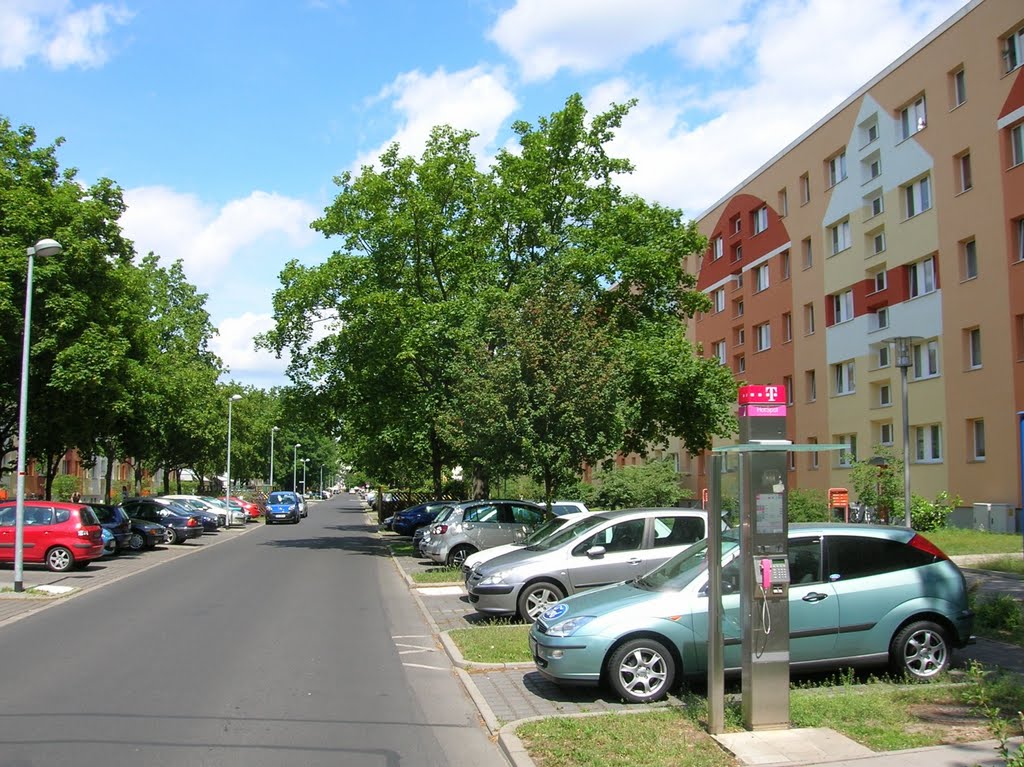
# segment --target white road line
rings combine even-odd
[[[419,664],[407,663],[403,663],[402,665],[407,667],[425,669],[429,670],[448,671],[448,669],[444,667],[439,667]]]

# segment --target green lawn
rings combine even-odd
[[[1018,553],[1022,551],[1022,541],[1021,536],[1013,534],[1006,534],[956,528],[947,528],[922,534],[950,556],[974,554],[1005,553]]]
[[[522,624],[496,623],[477,627],[451,630],[448,635],[456,645],[465,660],[478,663],[528,663],[532,661],[528,648],[527,637],[530,626]]]

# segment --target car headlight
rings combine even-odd
[[[509,574],[510,571],[499,571],[485,577],[480,581],[480,585],[497,585],[503,583],[505,579]]]
[[[548,628],[547,635],[561,637],[567,637],[572,635],[593,620],[597,616],[586,615],[574,617],[556,624]]]

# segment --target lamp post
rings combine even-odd
[[[26,459],[28,379],[30,351],[30,333],[32,302],[34,256],[46,257],[59,255],[63,248],[60,243],[52,239],[42,239],[33,246],[26,249],[27,261],[26,291],[19,407],[19,422],[16,489],[16,513],[14,579],[14,592],[23,592],[24,527],[24,514]]]
[[[230,493],[231,473],[231,446],[232,424],[232,410],[233,402],[242,399],[242,394],[234,394],[228,400],[229,407],[228,418],[227,445],[227,457],[225,487],[225,504],[227,508],[227,515],[226,513],[229,527],[231,523]]]
[[[908,386],[907,381],[908,369],[912,364],[912,346],[915,341],[922,339],[918,336],[900,336],[890,339],[895,345],[895,364],[901,370],[902,427],[903,451],[904,493],[904,523],[906,527],[911,527],[911,497],[910,474],[910,442],[908,400]]]
[[[301,443],[295,443],[293,451],[293,481],[292,490],[297,493],[296,475],[297,465],[297,449],[301,447]]]
[[[306,471],[309,458],[303,458],[303,462],[302,494],[304,497],[306,494]]]
[[[279,427],[273,425],[270,435],[270,469],[269,482],[270,490],[273,491],[274,481],[274,433],[279,430]]]
[[[324,496],[323,487],[323,465],[321,465],[320,470],[320,481],[319,486],[320,496],[322,500]]]

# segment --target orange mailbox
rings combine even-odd
[[[841,513],[844,521],[849,523],[849,494],[847,488],[830,488],[828,491],[828,507],[834,513]]]

